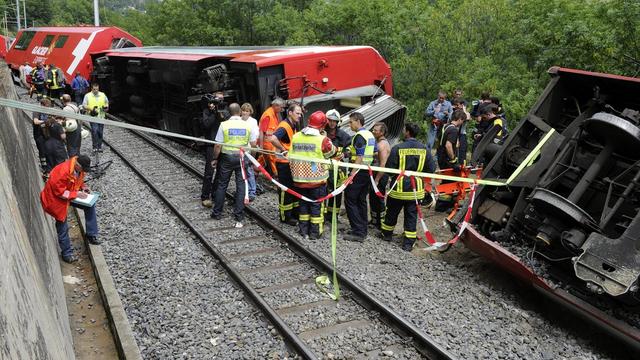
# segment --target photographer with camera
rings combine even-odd
[[[84,96],[83,102],[81,107],[84,112],[92,116],[104,119],[109,106],[108,98],[104,93],[99,91],[99,83],[92,83],[92,91],[88,93]],[[93,152],[102,152],[102,146],[104,125],[91,122],[91,129]]]
[[[227,105],[224,101],[224,93],[219,91],[212,95],[208,94],[202,97],[207,102],[207,106],[203,111],[201,123],[203,135],[206,140],[214,140],[221,123],[230,117]],[[205,144],[205,163],[204,176],[201,194],[201,199],[203,207],[212,207],[212,186],[215,170],[212,166],[213,154],[214,147],[210,144]]]

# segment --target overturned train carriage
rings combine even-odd
[[[502,146],[489,143],[481,145],[474,156],[483,153],[489,160],[484,173],[485,178],[514,179],[508,187],[482,187],[478,190],[472,218],[473,226],[466,230],[463,239],[468,247],[499,264],[561,304],[567,306],[623,339],[636,348],[640,348],[640,297],[638,285],[640,266],[640,79],[552,67],[550,83],[529,113],[516,127]],[[515,170],[537,146],[540,152],[519,171]],[[540,148],[539,143],[553,130]],[[462,222],[462,213],[455,221]]]
[[[258,118],[276,96],[288,100],[294,100],[304,104],[308,114],[316,110],[328,110],[334,108],[344,113],[367,103],[376,95],[392,95],[392,79],[390,67],[375,49],[365,46],[315,46],[311,47],[148,47],[113,50],[93,55],[95,69],[94,75],[110,98],[111,111],[164,130],[197,136],[201,135],[199,118],[205,106],[203,95],[222,90],[226,102],[251,103],[255,110],[254,117]],[[388,117],[395,117],[393,110]]]

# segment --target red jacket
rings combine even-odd
[[[72,158],[54,167],[50,173],[49,178],[44,187],[40,195],[41,203],[45,212],[52,216],[58,221],[62,222],[66,220],[68,207],[71,201],[77,197],[78,191],[82,188],[83,184],[84,173],[82,170],[76,177],[74,170],[77,157]]]

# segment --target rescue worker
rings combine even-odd
[[[92,116],[104,119],[109,107],[109,102],[107,97],[103,92],[99,91],[99,83],[93,83],[91,92],[85,94],[81,108]],[[102,152],[102,146],[104,125],[95,123],[90,123],[92,139],[92,147],[94,152]]]
[[[66,145],[69,158],[79,155],[82,137],[81,136],[82,126],[80,126],[78,120],[70,118],[66,118],[64,124],[66,135]],[[61,97],[63,104],[63,110],[75,114],[79,114],[80,111],[77,105],[72,102],[70,94],[65,94]]]
[[[441,170],[453,168],[455,172],[459,172],[461,168],[458,156],[459,132],[467,118],[467,114],[462,110],[455,110],[452,115],[451,120],[443,129],[437,153],[438,165]]]
[[[460,165],[464,165],[467,158],[467,149],[468,145],[466,128],[468,123],[471,119],[471,115],[467,111],[464,99],[457,97],[452,100],[452,106],[454,112],[458,110],[465,112],[466,117],[459,129],[458,145],[458,152],[457,156]],[[451,120],[453,117],[452,113]]]
[[[89,190],[84,183],[84,177],[86,172],[90,171],[91,161],[89,157],[85,155],[81,155],[72,158],[56,166],[51,172],[49,178],[40,194],[41,203],[45,212],[53,217],[56,221],[56,227],[59,244],[63,261],[70,263],[77,261],[77,259],[73,254],[73,250],[68,233],[67,216],[67,212],[69,205],[83,209],[86,222],[86,236],[89,243],[97,245],[102,242],[98,239],[98,226],[95,205],[91,207],[85,207],[76,205],[70,202],[76,198],[82,199],[87,197]]]
[[[296,132],[296,127],[302,116],[302,109],[300,105],[296,103],[289,106],[287,112],[287,118],[280,123],[273,133],[265,140],[272,144],[276,151],[283,153],[282,155],[275,158],[278,181],[285,186],[292,188],[294,186],[288,159],[284,155],[290,150],[291,140]],[[281,222],[294,226],[297,224],[296,218],[298,203],[293,195],[279,189],[279,209]]]
[[[36,65],[31,74],[32,83],[35,92],[37,96],[37,99],[41,99],[45,94],[45,85],[47,78],[47,74],[43,64],[40,60],[36,64]],[[30,90],[30,96],[34,93]]]
[[[340,161],[343,160],[343,154],[348,147],[351,141],[351,137],[343,130],[338,127],[341,117],[340,113],[336,109],[332,109],[326,112],[326,115],[328,122],[325,128],[326,135],[337,148],[333,159]],[[342,194],[340,194],[327,200],[327,205],[325,208],[325,212],[328,216],[324,217],[326,221],[330,222],[332,217],[331,214],[334,210],[334,202],[335,204],[335,210],[339,216],[339,213],[342,201]],[[343,168],[339,168],[338,173],[338,181],[336,186],[341,186],[347,177],[347,171]],[[334,178],[333,169],[332,166],[329,170],[328,192],[334,191]],[[348,156],[347,161],[350,160]]]
[[[388,131],[386,124],[382,122],[378,122],[374,126],[371,131],[376,140],[377,151],[375,154],[372,165],[374,166],[385,167],[391,148],[389,143],[386,138],[386,135]],[[381,198],[377,196],[372,188],[369,194],[369,199],[371,219],[370,224],[379,229],[384,218],[385,204],[384,198]],[[379,190],[384,195],[389,178],[388,174],[381,172],[374,172],[374,179]]]
[[[309,118],[308,126],[294,135],[291,141],[290,156],[301,156],[309,159],[309,161],[290,159],[290,165],[292,178],[298,192],[310,199],[318,199],[326,195],[326,184],[329,174],[326,165],[314,162],[313,159],[325,159],[331,157],[335,152],[335,147],[327,136],[320,133],[325,128],[327,121],[326,115],[321,111],[315,111]],[[324,218],[323,204],[318,202],[309,202],[301,200],[299,208],[299,221],[298,226],[300,235],[306,238],[317,239],[321,237],[323,232]]]
[[[224,98],[223,93],[217,93],[212,97],[208,98],[207,103],[207,107],[203,110],[201,123],[203,135],[206,140],[214,140],[219,128],[221,122],[225,120],[217,108],[217,104],[222,102]],[[202,206],[210,208],[212,207],[212,186],[215,168],[212,166],[214,146],[210,144],[205,144],[205,165],[203,181],[201,193],[201,200]]]
[[[58,68],[52,63],[50,67],[47,75],[46,86],[49,92],[49,97],[53,99],[60,99],[63,90],[65,86],[65,78],[62,70]]]
[[[215,138],[215,142],[224,143],[224,145],[218,144],[214,146],[212,166],[217,169],[218,185],[215,189],[214,199],[214,203],[211,215],[212,218],[218,220],[222,218],[222,214],[226,192],[232,173],[235,175],[235,193],[234,216],[236,221],[235,226],[237,229],[243,227],[244,213],[244,205],[245,183],[242,176],[241,160],[239,148],[230,145],[243,146],[249,149],[256,146],[258,135],[256,131],[252,131],[251,126],[239,116],[233,115],[227,120],[221,123]],[[235,114],[240,114],[240,104],[234,103],[229,106],[230,113]]]
[[[258,146],[264,150],[273,151],[274,149],[273,145],[267,140],[274,132],[282,120],[281,114],[285,104],[284,100],[280,98],[276,98],[271,102],[271,106],[265,110],[259,120],[259,124],[260,134],[258,142]],[[264,168],[274,177],[277,175],[277,170],[275,164],[275,156],[271,154],[265,154],[263,153],[260,160]]]
[[[496,113],[499,109],[498,105],[491,103],[487,103],[480,107],[479,112],[480,122],[477,126],[476,131],[474,134],[474,141],[479,143],[488,131],[489,132],[494,126],[499,126],[500,130],[495,134],[494,142],[499,143],[501,142],[506,132],[504,121],[500,116],[496,115]]]
[[[345,206],[351,229],[344,237],[346,240],[363,242],[367,235],[368,212],[366,199],[369,191],[370,185],[369,175],[367,170],[360,170],[354,178],[352,183],[348,187],[345,192]],[[351,130],[356,132],[351,141],[350,150],[351,162],[357,164],[368,165],[372,164],[374,155],[376,148],[376,140],[372,133],[364,127],[365,120],[363,115],[359,112],[355,112],[350,114],[349,118]],[[352,175],[359,169],[352,169]]]
[[[393,233],[400,211],[404,209],[404,228],[402,249],[410,252],[416,239],[416,225],[417,217],[416,196],[419,202],[425,195],[423,178],[415,177],[415,194],[412,187],[410,177],[406,176],[397,182],[396,186],[390,190],[388,195],[384,220],[381,226],[381,232],[383,240],[391,242]],[[421,172],[433,172],[430,168],[431,160],[431,155],[426,146],[416,140],[419,130],[418,124],[406,123],[404,130],[404,141],[392,148],[385,167],[403,170],[409,170]],[[398,175],[390,174],[390,182],[394,183]]]

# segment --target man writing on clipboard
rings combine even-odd
[[[86,237],[91,244],[97,245],[102,242],[97,239],[98,232],[97,219],[95,207],[95,201],[87,201],[98,195],[90,194],[90,191],[83,182],[85,173],[91,169],[91,159],[85,155],[79,155],[59,164],[51,170],[49,178],[40,195],[42,206],[45,212],[55,218],[58,240],[63,260],[69,264],[78,260],[73,254],[73,251],[68,233],[67,216],[68,206],[71,205],[84,210],[86,225]]]

